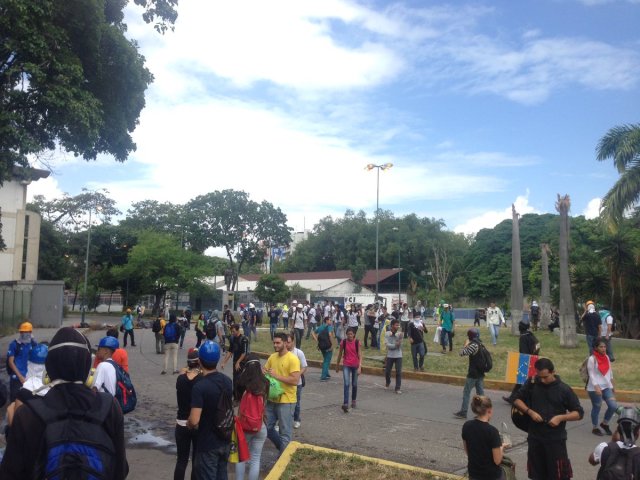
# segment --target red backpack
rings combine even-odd
[[[253,433],[259,432],[262,428],[264,409],[264,398],[260,395],[255,395],[248,390],[243,395],[239,407],[239,414],[238,418],[244,432]]]

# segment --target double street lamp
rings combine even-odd
[[[382,165],[368,164],[365,168],[369,171],[376,169],[377,171],[377,178],[376,201],[376,257],[375,261],[376,265],[376,279],[375,296],[375,300],[378,301],[379,285],[379,176],[380,170],[386,170],[390,169],[394,165],[391,163],[387,163]]]

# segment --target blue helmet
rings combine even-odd
[[[48,346],[44,344],[38,344],[30,350],[28,360],[33,363],[40,364],[44,364],[48,353]]]
[[[208,340],[200,346],[198,353],[199,353],[199,359],[205,362],[210,363],[217,363],[220,358],[220,348],[218,343]]]
[[[98,346],[100,348],[109,348],[115,350],[119,348],[119,343],[117,339],[113,337],[107,336],[101,339]]]

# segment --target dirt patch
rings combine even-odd
[[[352,455],[317,451],[300,447],[293,455],[290,462],[281,477],[282,480],[328,480],[351,480],[356,476],[370,480],[431,480],[444,479],[444,477],[416,471],[397,468],[368,461]]]

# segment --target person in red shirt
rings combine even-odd
[[[349,391],[351,385],[351,408],[356,408],[357,388],[357,379],[361,372],[362,358],[362,349],[359,341],[355,336],[355,328],[349,327],[346,333],[346,338],[340,342],[339,352],[336,364],[336,372],[339,372],[341,359],[343,359],[344,400],[342,408],[346,414],[349,410]]]
[[[119,365],[129,374],[128,355],[126,350],[122,348],[117,348],[114,352],[111,358]],[[107,330],[106,335],[118,339],[119,334],[117,329],[114,328]],[[93,368],[96,368],[101,361],[96,355],[93,364]]]

